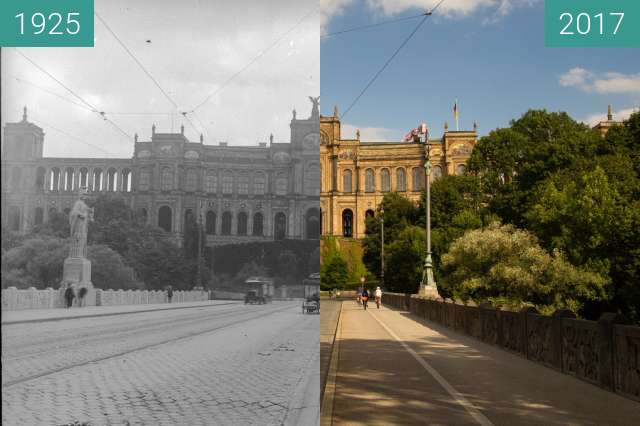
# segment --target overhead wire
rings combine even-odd
[[[25,59],[42,72],[48,76],[60,85],[71,94],[85,105],[90,108],[92,112],[96,113],[103,118],[102,119],[110,124],[122,134],[129,140],[133,138],[129,135],[120,127],[114,122],[107,117],[105,112],[100,110],[87,101],[57,78],[43,67],[27,56],[18,49],[13,50]]]
[[[291,27],[265,49],[261,51],[244,66],[232,75],[217,88],[204,98],[205,99],[187,112],[189,113],[193,113],[209,101],[213,97],[219,93],[229,84],[241,74],[255,63],[267,53],[280,43],[285,37],[293,31],[305,20],[310,16],[317,11],[315,7],[303,16]]]
[[[162,93],[165,97],[173,106],[176,111],[180,113],[196,132],[200,132],[186,115],[185,111],[179,111],[178,105],[168,93],[164,89],[157,80],[146,68],[114,31],[100,15],[94,11],[95,15],[109,32],[139,67]]]
[[[420,14],[411,16],[403,17],[365,25],[353,27],[321,35],[321,38],[327,38],[347,33],[376,27],[404,21],[411,20],[427,15],[428,11]]]
[[[411,33],[407,36],[394,52],[368,82],[341,116],[342,121],[344,118],[381,74],[388,66],[403,48],[411,39],[422,26],[425,22],[440,6],[445,0],[440,0],[431,10],[423,14],[423,17],[420,21],[414,28]]]

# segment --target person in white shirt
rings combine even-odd
[[[382,292],[379,286],[378,286],[375,291],[375,299],[378,310],[380,308],[381,302]]]

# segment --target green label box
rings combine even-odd
[[[640,47],[640,0],[545,0],[545,47]]]
[[[7,47],[94,47],[94,0],[0,0],[0,46]]]

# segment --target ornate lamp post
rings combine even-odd
[[[428,139],[428,132],[427,125],[423,123],[420,130],[420,143],[424,144],[425,160],[424,166],[425,170],[426,205],[426,219],[425,223],[427,243],[426,246],[426,253],[419,293],[422,296],[429,298],[438,298],[439,296],[433,272],[433,265],[431,253],[431,235],[430,212],[430,176],[431,172],[430,155],[430,149]]]
[[[380,210],[381,235],[381,260],[380,281],[380,286],[383,287],[384,283],[384,207],[381,203]]]

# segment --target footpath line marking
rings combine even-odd
[[[331,356],[322,400],[320,414],[321,412],[320,423],[321,426],[329,426],[333,425],[333,416],[334,400],[336,389],[336,382],[338,370],[340,349],[340,341],[342,337],[342,317],[344,302],[343,300],[340,304],[340,309],[333,342]]]
[[[371,316],[399,343],[403,346],[406,351],[410,353],[417,362],[443,387],[451,396],[459,404],[474,418],[479,425],[486,426],[494,426],[492,422],[483,414],[467,399],[442,377],[429,363],[402,340],[385,324],[379,319],[369,310],[368,311]]]

